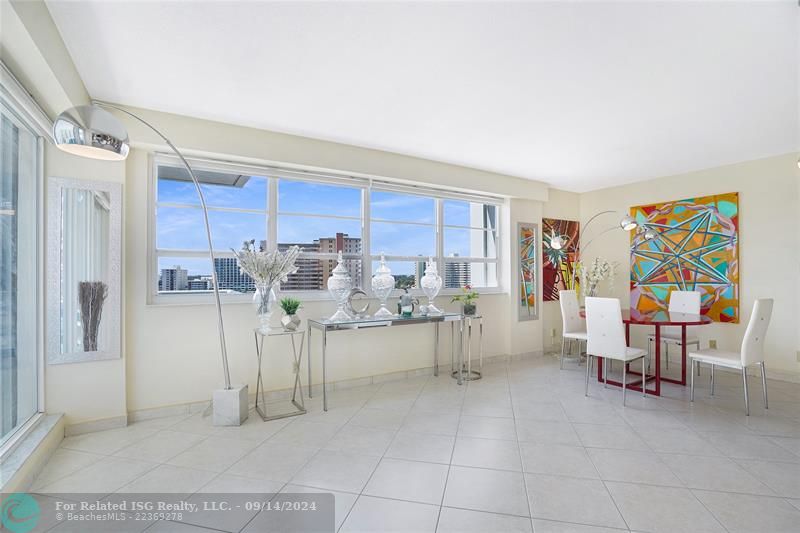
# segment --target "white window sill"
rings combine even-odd
[[[193,306],[214,305],[213,294],[156,294],[150,296],[147,306],[163,307],[178,306]],[[293,297],[305,302],[333,302],[333,299],[327,291],[282,291],[277,293],[278,300],[285,297]],[[252,305],[253,294],[239,294],[235,295],[221,294],[221,304],[226,305]],[[474,289],[481,295],[507,295],[508,291],[501,288]],[[448,298],[463,293],[458,289],[447,289],[440,292],[438,297]],[[388,300],[397,299],[403,293],[397,289],[389,296]],[[424,293],[419,289],[414,289],[409,292],[416,297],[424,297]],[[375,297],[368,295],[368,299],[378,301]]]

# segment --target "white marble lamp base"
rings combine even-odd
[[[214,426],[240,426],[248,417],[248,385],[235,385],[230,389],[219,389],[213,391],[212,407],[212,422]]]

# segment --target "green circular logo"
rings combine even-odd
[[[4,527],[8,529],[11,533],[26,533],[32,530],[38,524],[40,516],[40,508],[38,503],[32,496],[22,493],[12,493],[2,501],[2,513],[0,516],[0,521]]]

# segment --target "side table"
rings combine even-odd
[[[470,381],[482,379],[483,334],[483,320],[481,315],[462,315],[461,327],[459,340],[461,357],[458,365],[454,365],[451,357],[451,373],[452,377],[458,379],[460,385],[462,381]],[[479,337],[478,344],[478,370],[473,370],[471,365],[472,359],[472,333],[474,320],[478,322]],[[466,349],[464,351],[464,337],[465,329],[467,334]],[[452,331],[451,333],[451,343],[452,341]]]
[[[303,345],[305,338],[305,331],[301,330],[295,331],[286,331],[280,328],[272,328],[265,332],[256,327],[254,331],[258,364],[258,372],[256,390],[255,410],[261,417],[263,421],[267,421],[305,414],[306,410],[304,405],[300,372],[301,357],[303,352]],[[297,410],[284,413],[268,416],[266,412],[266,405],[265,394],[262,376],[262,362],[264,351],[264,341],[266,337],[290,336],[293,356],[293,371],[295,378],[291,401]],[[296,335],[300,337],[298,351],[295,339]],[[299,404],[296,398],[299,390]],[[259,407],[259,398],[263,404]]]

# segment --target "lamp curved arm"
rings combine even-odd
[[[182,154],[172,142],[154,126],[140,117],[121,107],[100,101],[91,101],[95,105],[119,111],[133,118],[147,127],[160,137],[178,157],[188,172],[193,182],[199,197],[202,209],[209,249],[209,256],[211,263],[213,290],[217,313],[219,338],[225,384],[225,389],[231,389],[231,384],[221,303],[218,284],[218,279],[216,271],[211,232],[206,201],[199,182],[193,170]]]
[[[589,242],[583,245],[579,245],[579,256],[599,237],[609,232],[617,229],[617,226],[612,226],[605,229],[590,239]]]

